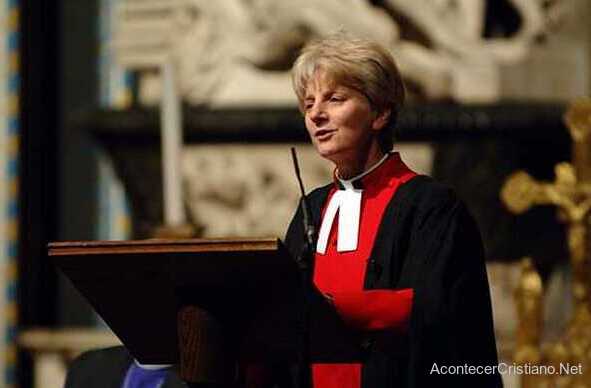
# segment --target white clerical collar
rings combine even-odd
[[[337,250],[339,252],[353,251],[357,249],[359,235],[360,215],[362,194],[363,190],[355,185],[365,176],[372,172],[384,162],[391,153],[388,153],[366,171],[350,179],[345,180],[338,177],[338,170],[335,174],[339,182],[344,188],[344,190],[337,190],[332,196],[326,209],[322,222],[316,248],[316,253],[325,254],[331,229],[335,218],[338,212],[338,221]]]
[[[365,171],[349,179],[343,179],[339,177],[338,173],[338,169],[336,170],[335,175],[337,179],[340,183],[345,189],[354,189],[354,183],[360,180],[365,176],[369,174],[379,167],[382,164],[386,161],[391,154],[392,153],[388,152],[377,162]]]

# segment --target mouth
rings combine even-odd
[[[328,140],[336,131],[337,130],[331,129],[322,129],[315,132],[314,137],[320,141]]]

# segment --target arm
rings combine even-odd
[[[336,309],[339,314],[350,327],[360,330],[391,330],[397,332],[404,332],[407,330],[412,307],[413,293],[413,289],[404,289],[400,290],[370,290],[357,293],[338,293],[331,295]]]
[[[67,388],[84,388],[115,387],[121,387],[128,368],[132,361],[131,357],[127,351],[122,345],[115,347],[88,351],[77,357],[69,366],[64,387]]]

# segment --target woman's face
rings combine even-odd
[[[383,115],[379,115],[374,111],[365,95],[352,88],[334,83],[322,71],[318,71],[313,79],[308,83],[303,103],[303,108],[305,116],[305,124],[313,144],[320,155],[338,164],[345,161],[359,158],[361,153],[370,151],[371,147],[378,148],[377,135],[385,123]]]

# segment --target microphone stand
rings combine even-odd
[[[295,172],[299,185],[301,193],[301,206],[302,210],[305,235],[300,255],[296,259],[301,275],[303,287],[302,313],[300,325],[300,345],[298,361],[299,365],[299,382],[300,388],[312,388],[312,380],[310,370],[310,315],[313,285],[312,284],[311,268],[314,252],[316,231],[309,210],[307,199],[301,177],[295,148],[291,146],[291,151]]]

